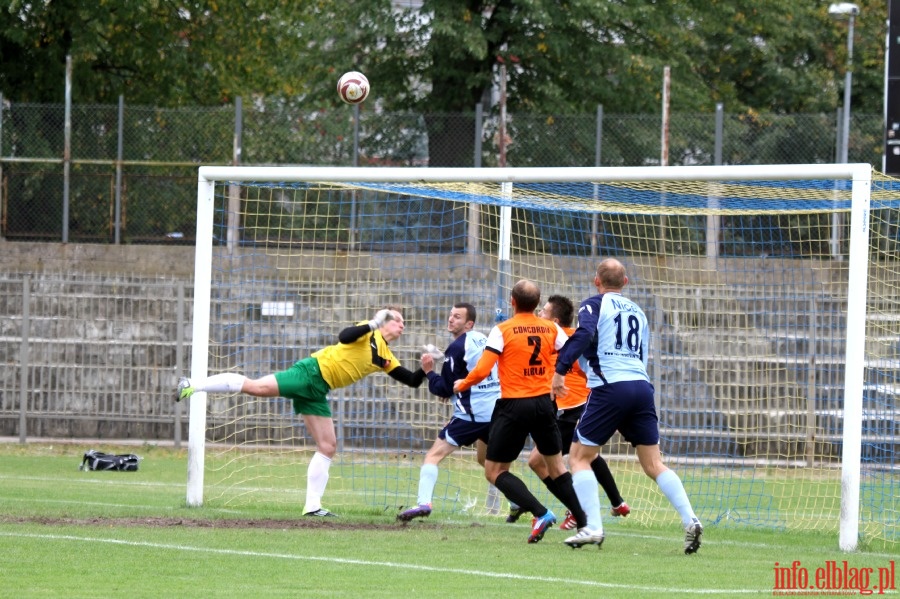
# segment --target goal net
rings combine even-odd
[[[650,365],[665,459],[679,474],[705,526],[763,526],[775,529],[837,532],[843,549],[855,547],[858,541],[897,546],[900,515],[898,399],[900,363],[900,193],[897,182],[860,164],[641,168],[417,169],[204,167],[199,170],[197,242],[191,377],[235,371],[253,378],[279,371],[337,340],[340,329],[371,318],[384,304],[402,305],[407,331],[390,347],[405,367],[416,370],[423,345],[448,346],[447,315],[455,302],[470,302],[479,310],[475,329],[485,332],[509,315],[508,292],[519,277],[537,281],[544,297],[561,293],[577,303],[596,292],[591,281],[599,259],[615,256],[625,264],[630,281],[624,292],[644,307],[652,326]],[[302,511],[307,467],[315,447],[287,399],[198,393],[190,402],[188,505],[275,504]],[[380,374],[329,393],[339,443],[323,503],[333,511],[384,513],[389,518],[414,502],[422,458],[453,409],[424,386],[413,390]],[[470,447],[442,462],[433,502],[436,514],[505,514],[506,502],[491,493]],[[617,435],[603,450],[635,520],[648,524],[677,522],[677,516],[638,465],[632,448]],[[513,469],[550,506],[560,508],[525,464],[528,447]]]

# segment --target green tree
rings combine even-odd
[[[290,56],[302,50],[295,24],[305,16],[304,3],[287,0],[157,0],[142,2],[59,0],[36,2],[11,0],[0,14],[0,91],[20,102],[61,102],[64,96],[66,56],[71,56],[73,67],[73,99],[81,103],[114,103],[121,93],[130,103],[163,106],[192,105],[217,105],[230,102],[237,95],[297,94],[302,91],[303,78],[296,76]]]
[[[540,0],[424,0],[420,6],[387,0],[155,0],[144,2],[57,0],[38,2],[10,0],[0,12],[0,89],[18,101],[57,102],[63,97],[65,56],[73,56],[76,96],[83,102],[108,102],[125,93],[131,103],[218,105],[238,95],[302,96],[318,104],[334,105],[333,81],[341,72],[355,68],[367,73],[384,108],[434,113],[469,111],[497,81],[496,66],[502,61],[508,65],[510,111],[590,114],[601,103],[611,112],[658,112],[663,65],[673,67],[673,110],[709,112],[716,101],[734,109],[768,112],[827,111],[837,106],[846,59],[846,23],[835,23],[827,14],[828,3],[805,0],[660,0],[652,1]],[[854,105],[864,112],[880,113],[886,9],[883,0],[860,0],[855,34]]]
[[[379,0],[149,0],[145,2],[50,0],[43,2],[10,0],[0,12],[0,92],[18,102],[60,102],[64,92],[65,56],[72,55],[74,72],[73,97],[77,103],[112,103],[123,93],[129,103],[169,107],[184,105],[221,105],[243,95],[248,110],[260,111],[268,103],[281,101],[310,113],[338,106],[333,84],[344,70],[362,70],[372,82],[372,95],[361,110],[422,114],[427,130],[431,165],[469,165],[472,157],[472,138],[458,133],[473,128],[472,108],[497,88],[499,63],[507,64],[508,111],[549,119],[563,115],[592,114],[601,103],[609,115],[659,113],[664,65],[672,67],[672,112],[709,113],[721,101],[730,113],[766,114],[831,113],[841,104],[848,26],[827,16],[828,3],[797,0],[423,0],[420,4]],[[881,114],[886,9],[882,0],[861,0],[855,38],[853,111]]]
[[[314,72],[326,65],[346,65],[366,72],[373,83],[373,96],[384,110],[410,110],[426,114],[432,165],[471,164],[471,144],[455,133],[463,124],[445,115],[467,113],[497,84],[497,65],[507,64],[509,113],[592,114],[599,103],[610,113],[652,113],[660,111],[663,66],[672,67],[672,111],[709,113],[721,101],[729,112],[778,113],[831,112],[842,103],[842,83],[846,60],[846,24],[835,23],[827,14],[827,4],[805,0],[663,0],[652,2],[577,0],[424,0],[418,10],[397,9],[387,0],[363,2],[321,3],[326,7],[306,24],[311,52],[297,56],[304,72]],[[854,111],[880,112],[883,65],[884,7],[874,0],[864,0],[856,23]],[[316,28],[323,17],[334,27]]]
[[[329,7],[305,26],[315,29],[321,17],[336,25],[306,32],[314,51],[298,57],[299,61],[326,65],[353,64],[369,73],[386,107],[441,113],[468,111],[497,80],[496,67],[501,61],[508,65],[509,110],[516,112],[590,113],[601,103],[611,112],[658,112],[664,65],[672,66],[673,110],[711,112],[716,102],[724,102],[730,109],[780,113],[830,110],[840,104],[840,88],[846,60],[846,24],[834,22],[827,14],[827,3],[812,3],[807,0],[669,0],[646,2],[579,0],[424,0],[418,9],[397,10],[386,0],[363,2],[324,3]],[[886,10],[880,1],[864,0],[856,23],[855,76],[861,110],[878,113],[881,100],[861,91],[881,86]]]

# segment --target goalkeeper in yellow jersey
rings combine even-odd
[[[323,508],[321,502],[328,480],[331,461],[336,451],[336,434],[327,395],[330,390],[347,386],[375,372],[384,372],[394,379],[411,387],[419,387],[425,379],[425,372],[420,368],[414,372],[404,368],[390,350],[388,344],[401,336],[404,330],[404,321],[399,308],[391,307],[379,311],[372,320],[345,328],[338,334],[338,343],[324,348],[297,362],[289,369],[254,379],[235,373],[221,373],[201,380],[182,378],[177,387],[176,402],[190,397],[196,392],[221,393],[243,393],[260,397],[284,397],[292,400],[294,413],[303,415],[304,423],[316,446],[316,451],[308,467],[306,500],[303,515],[317,517],[335,517],[333,513]]]

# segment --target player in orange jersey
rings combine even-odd
[[[556,522],[556,517],[528,489],[524,482],[509,471],[511,465],[519,456],[529,435],[546,463],[549,475],[548,489],[579,519],[579,527],[586,522],[561,454],[562,443],[556,420],[556,407],[549,393],[555,362],[553,354],[560,349],[568,337],[558,325],[533,314],[540,301],[540,289],[533,281],[520,280],[513,287],[510,299],[514,314],[511,318],[493,327],[488,337],[486,348],[474,369],[464,378],[454,383],[454,393],[464,391],[486,378],[496,363],[500,381],[500,397],[493,412],[485,465],[485,477],[502,492],[510,502],[532,513],[534,517],[528,543],[536,543],[542,539],[546,530]]]
[[[563,456],[568,455],[571,446],[574,429],[582,413],[590,391],[587,385],[587,376],[576,361],[565,378],[565,384],[569,391],[566,395],[557,397],[557,422],[561,435]],[[614,478],[607,463],[598,453],[596,457],[591,463],[591,468],[610,501],[612,516],[627,516],[630,512],[630,508],[620,494]],[[568,336],[575,332],[574,321],[575,309],[571,300],[561,295],[551,295],[537,315],[559,324]],[[529,456],[528,465],[543,482],[547,483],[549,473],[543,458],[537,450],[533,449]],[[568,511],[559,528],[566,530],[575,529],[577,518]],[[515,522],[524,511],[520,506],[511,505],[507,522]],[[554,368],[556,354],[554,354]]]

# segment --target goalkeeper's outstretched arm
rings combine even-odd
[[[404,384],[417,389],[422,383],[426,377],[424,370],[418,369],[414,372],[409,370],[402,366],[399,366],[387,373],[392,378]]]
[[[340,343],[348,344],[356,341],[365,335],[369,334],[371,330],[368,323],[347,327],[341,330],[338,336],[338,339]]]
[[[340,331],[338,338],[341,343],[347,344],[352,343],[370,332],[379,328],[386,322],[394,319],[394,317],[389,309],[383,309],[378,311],[373,319],[363,324],[347,327]]]

